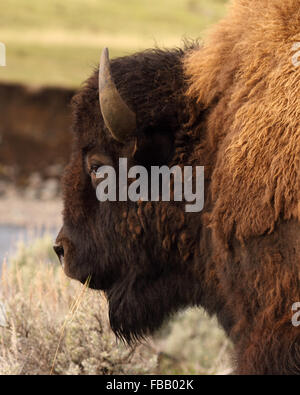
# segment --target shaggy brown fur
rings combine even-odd
[[[235,307],[235,323],[231,329],[231,337],[237,339],[239,372],[244,373],[300,373],[300,330],[291,327],[289,310],[292,303],[300,299],[300,257],[299,253],[300,213],[300,69],[292,65],[292,45],[300,40],[300,2],[296,0],[235,0],[232,5],[230,14],[214,30],[203,49],[190,52],[184,62],[189,85],[187,96],[197,103],[197,110],[192,117],[204,110],[207,114],[205,143],[217,154],[210,191],[211,209],[207,215],[207,221],[213,232],[213,244],[219,267],[218,277],[223,284],[228,306]],[[241,334],[248,332],[246,341]],[[234,246],[241,250],[240,256]]]
[[[239,240],[273,231],[276,222],[282,213],[284,219],[300,219],[300,175],[299,171],[300,149],[300,107],[299,103],[300,89],[300,68],[296,68],[292,63],[292,45],[300,40],[300,4],[298,0],[238,0],[233,3],[231,12],[227,18],[219,24],[202,50],[191,53],[185,60],[185,70],[190,82],[188,93],[190,97],[196,99],[201,109],[211,109],[208,124],[208,133],[217,145],[222,141],[222,147],[219,151],[216,167],[213,177],[212,190],[215,202],[211,220],[218,236],[228,240],[234,231]]]
[[[90,78],[74,99],[74,131],[73,154],[63,180],[65,206],[63,227],[57,239],[64,252],[66,274],[83,282],[91,275],[91,287],[105,290],[109,303],[111,325],[116,334],[129,342],[154,332],[171,313],[185,306],[201,305],[211,314],[215,314],[236,347],[237,373],[280,374],[300,374],[300,330],[292,325],[292,305],[300,300],[299,147],[300,140],[298,114],[300,107],[297,103],[299,71],[291,63],[290,48],[298,36],[292,22],[299,24],[298,2],[289,0],[282,6],[278,0],[260,1],[235,1],[231,16],[220,24],[204,48],[188,47],[183,51],[148,51],[112,61],[113,78],[123,98],[137,115],[138,128],[133,138],[122,144],[114,140],[106,127],[100,114],[97,72]],[[112,164],[117,168],[119,157],[127,157],[130,165],[141,164],[147,166],[159,164],[205,166],[205,205],[203,213],[185,213],[185,202],[107,202],[99,204],[95,192],[95,186],[89,164],[95,156],[99,157],[97,165]],[[291,27],[285,26],[288,16]],[[138,151],[133,154],[136,141]]]

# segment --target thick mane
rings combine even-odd
[[[232,3],[229,15],[215,28],[203,49],[194,51],[185,58],[185,70],[189,83],[188,96],[197,102],[200,110],[209,109],[208,132],[219,146],[216,166],[212,178],[212,197],[215,204],[210,217],[217,235],[225,237],[225,243],[235,233],[240,240],[255,235],[260,235],[267,231],[271,233],[280,215],[283,219],[300,218],[300,175],[299,171],[300,149],[300,67],[295,67],[292,62],[292,45],[300,40],[300,0],[237,0]]]

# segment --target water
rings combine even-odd
[[[10,225],[0,225],[0,271],[4,258],[8,257],[15,252],[16,248],[18,242],[22,241],[26,244],[30,244],[34,239],[41,237],[46,233],[51,235],[54,239],[57,234],[58,229],[52,228],[51,229],[44,227],[37,229],[32,230],[22,226]]]

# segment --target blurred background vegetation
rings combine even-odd
[[[205,31],[210,25],[219,20],[225,11],[226,0],[63,0],[10,0],[1,8],[0,19],[0,41],[6,44],[7,50],[7,68],[0,68],[0,80],[24,82],[32,84],[39,84],[69,86],[77,86],[90,75],[90,70],[96,65],[99,59],[101,48],[108,45],[112,57],[124,55],[156,45],[164,47],[180,46],[183,38],[196,38],[205,36]]]

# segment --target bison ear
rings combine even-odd
[[[163,165],[168,163],[172,156],[174,149],[174,145],[173,141],[170,136],[157,133],[155,133],[150,136],[140,135],[135,139],[132,151],[132,158],[138,163],[145,166],[159,165]]]

